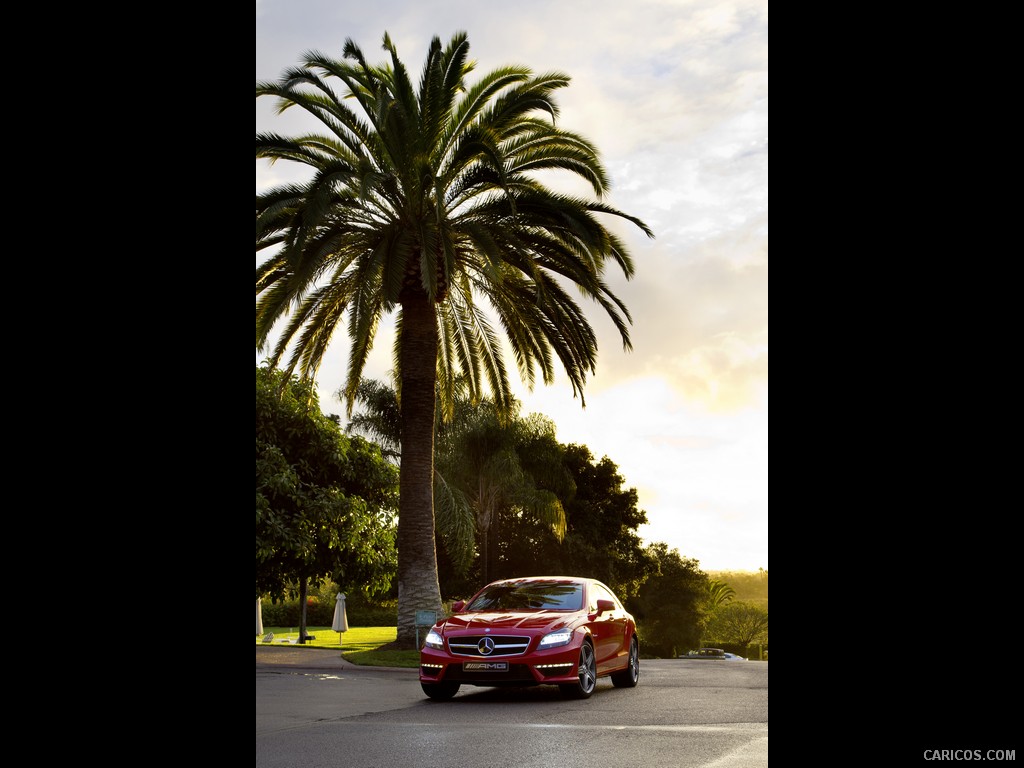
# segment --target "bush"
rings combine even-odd
[[[649,658],[675,658],[689,650],[691,644],[696,641],[693,633],[679,627],[686,627],[682,622],[657,619],[637,620],[637,631],[639,636],[641,656]]]
[[[397,626],[397,601],[371,602],[356,594],[346,596],[346,614],[350,626]],[[300,601],[295,599],[272,603],[264,596],[262,612],[264,626],[285,627],[298,627],[300,623]],[[306,626],[323,626],[330,627],[333,622],[337,590],[330,595],[329,605],[322,595],[311,605],[307,605]]]

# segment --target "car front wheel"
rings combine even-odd
[[[636,687],[639,677],[639,662],[638,641],[635,635],[631,641],[627,668],[621,672],[617,673],[611,675],[611,679],[615,687]]]
[[[577,683],[561,685],[560,689],[566,697],[581,699],[589,698],[595,690],[597,677],[596,670],[596,660],[592,645],[588,642],[584,642],[580,650],[580,655],[578,665],[578,674]]]
[[[421,683],[422,691],[431,699],[437,701],[447,701],[454,697],[460,688],[460,683]]]

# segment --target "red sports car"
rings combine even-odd
[[[569,577],[534,577],[503,580],[487,585],[469,600],[454,603],[453,614],[431,628],[420,653],[420,680],[423,691],[433,700],[450,700],[463,684],[488,687],[557,684],[566,697],[587,698],[594,692],[598,677],[610,676],[615,687],[635,687],[639,678],[639,649],[635,621],[608,587],[593,579]]]

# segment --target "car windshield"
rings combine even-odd
[[[467,606],[466,610],[473,611],[560,610],[573,611],[581,609],[583,604],[582,585],[578,583],[531,582],[529,583],[507,583],[495,585],[486,589]]]

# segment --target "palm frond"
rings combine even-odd
[[[475,551],[475,519],[472,508],[463,492],[447,483],[442,474],[435,471],[434,497],[437,528],[443,545],[456,571],[464,575],[472,564]]]

